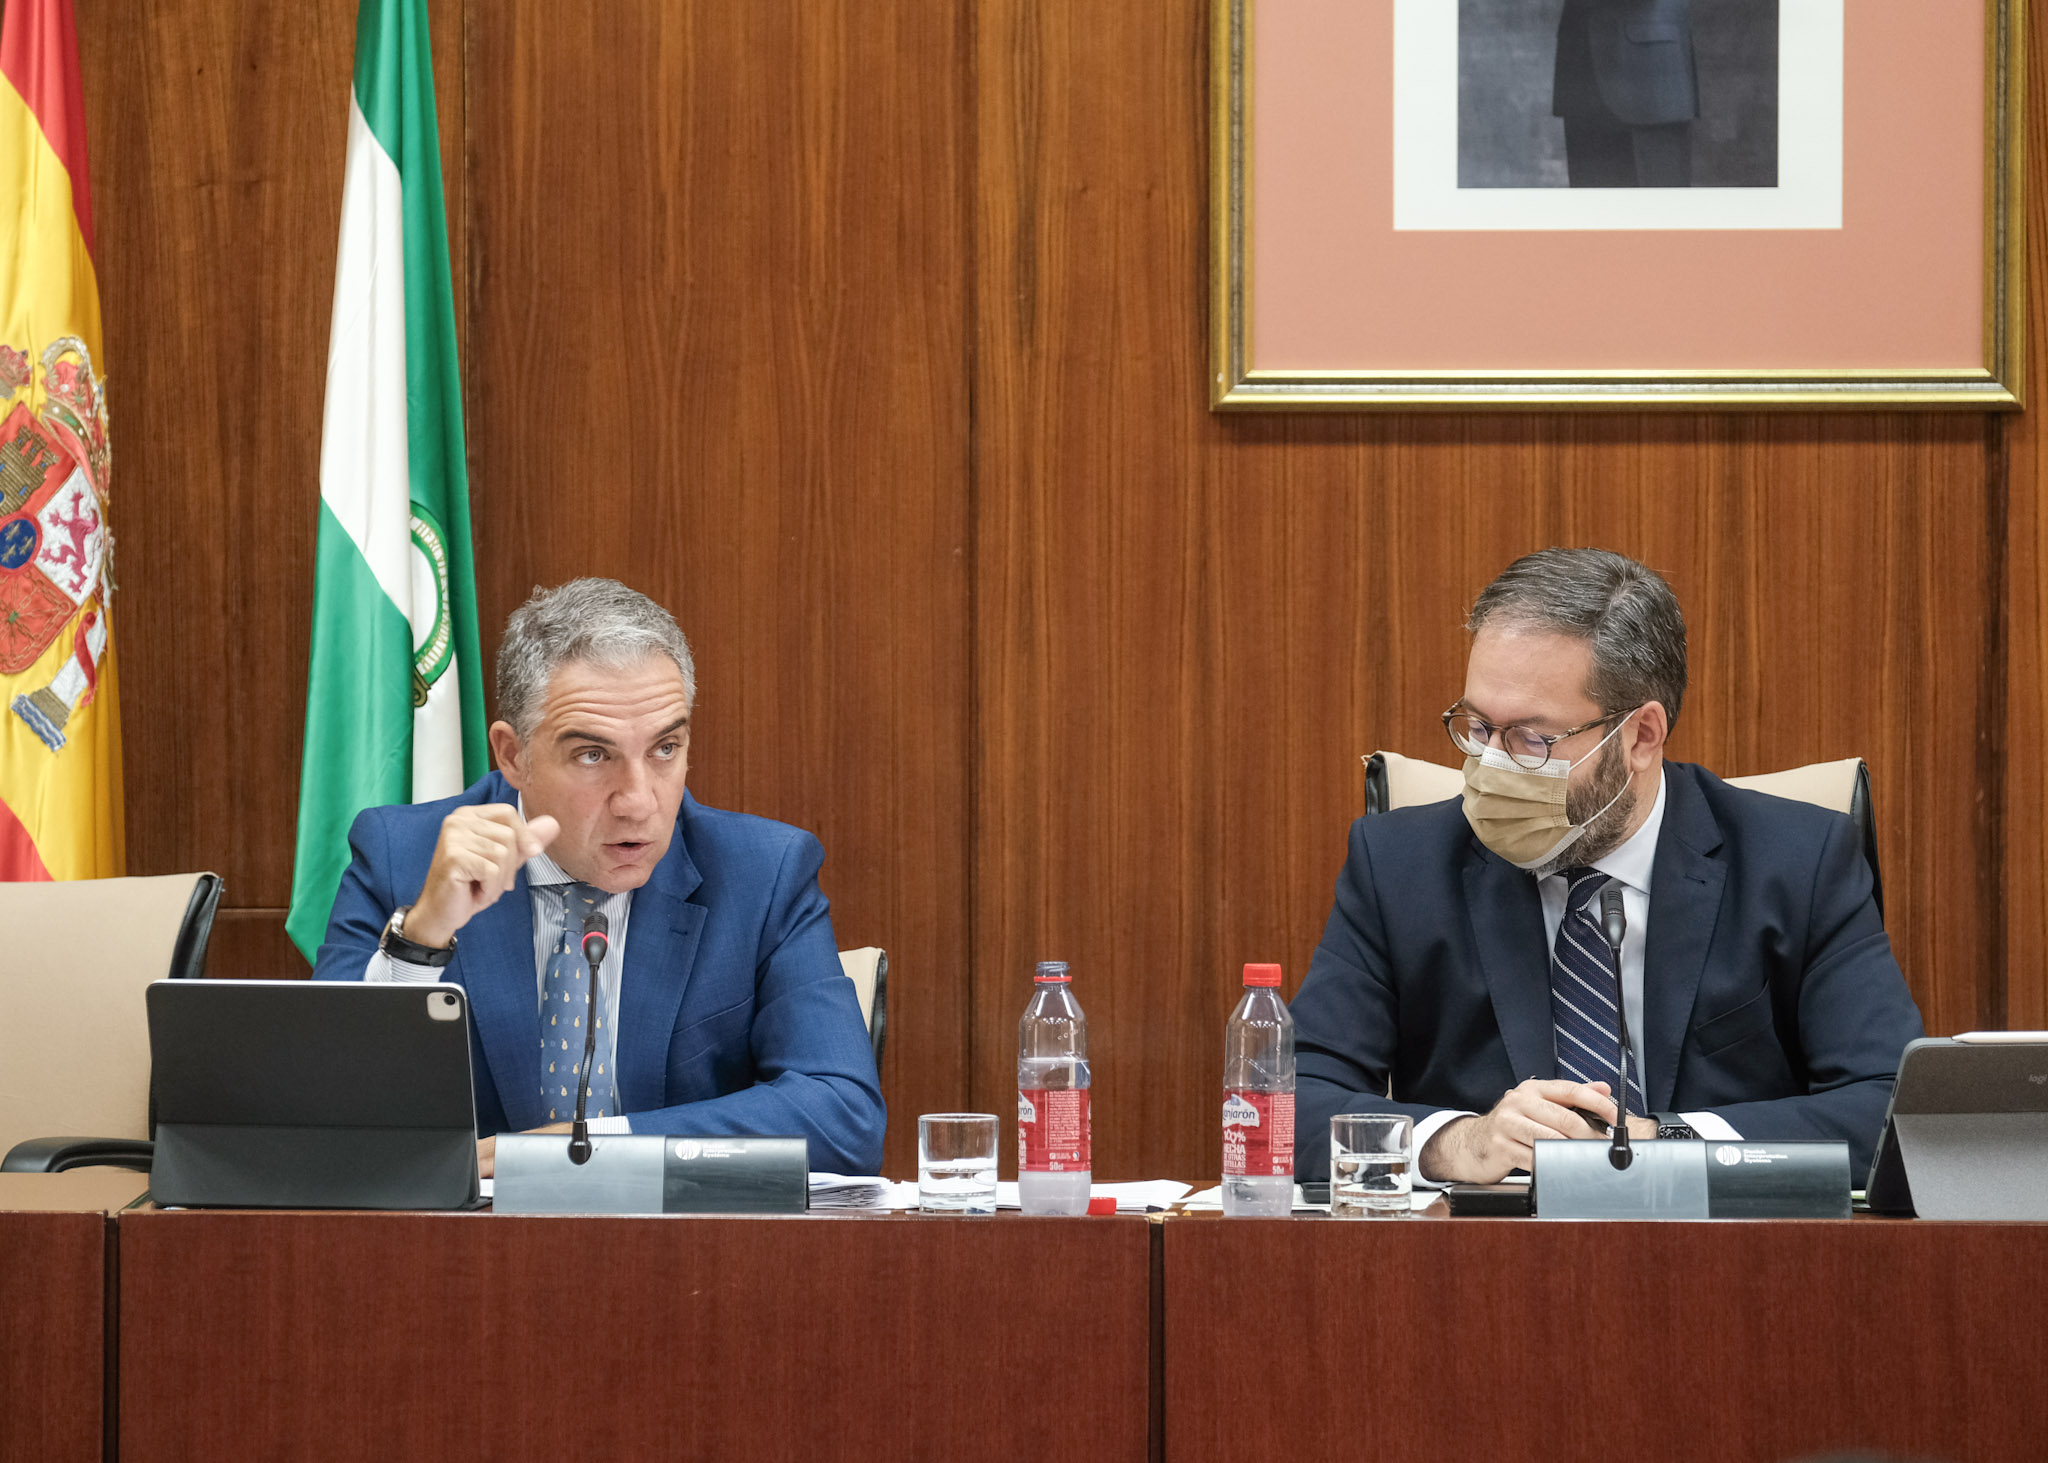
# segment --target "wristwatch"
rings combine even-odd
[[[1687,1123],[1681,1115],[1674,1113],[1657,1113],[1653,1115],[1657,1125],[1657,1138],[1663,1139],[1695,1140],[1700,1135]]]
[[[452,936],[447,947],[430,947],[405,938],[404,921],[413,906],[405,905],[395,910],[383,929],[379,941],[379,949],[389,957],[412,964],[438,968],[447,966],[454,958],[457,942]]]

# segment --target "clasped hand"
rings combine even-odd
[[[1495,1183],[1517,1168],[1530,1168],[1535,1142],[1559,1139],[1597,1139],[1603,1136],[1586,1121],[1587,1113],[1610,1125],[1618,1115],[1609,1083],[1530,1079],[1511,1090],[1484,1116],[1459,1118],[1438,1130],[1420,1155],[1421,1176],[1432,1182]],[[1657,1129],[1653,1118],[1630,1116],[1627,1127],[1632,1138],[1655,1139]]]

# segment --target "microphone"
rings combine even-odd
[[[1612,1129],[1609,1161],[1617,1171],[1631,1167],[1633,1156],[1627,1123],[1629,1115],[1627,1073],[1630,1048],[1625,996],[1621,978],[1622,959],[1621,950],[1626,930],[1622,887],[1611,880],[1601,891],[1602,929],[1614,959],[1618,1027],[1618,1077],[1615,1094],[1618,1118]]]
[[[600,1008],[598,996],[599,970],[608,951],[608,918],[602,911],[594,911],[583,920],[582,950],[590,976],[589,1020],[585,1025],[586,1034],[576,1106],[568,1152],[571,1163],[579,1166],[588,1162],[593,1152],[587,1126],[586,1109],[593,1068],[596,1025]]]

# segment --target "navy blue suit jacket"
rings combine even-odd
[[[807,1137],[812,1168],[865,1175],[881,1166],[885,1113],[871,1047],[853,986],[839,964],[826,900],[816,880],[824,855],[816,837],[786,824],[701,806],[686,792],[670,846],[645,885],[634,892],[624,948],[617,1054],[619,1097],[635,1132]],[[442,977],[466,988],[472,1017],[472,1057],[479,1135],[530,1129],[547,1122],[540,1095],[540,1034],[531,901],[523,869],[514,888],[459,931],[455,958]],[[517,792],[495,771],[457,797],[430,803],[365,810],[350,829],[353,859],[343,875],[314,974],[318,979],[361,979],[391,911],[419,895],[443,819],[458,805],[517,801]]]
[[[1651,1111],[1715,1111],[1747,1139],[1846,1139],[1857,1180],[1867,1170],[1904,1045],[1925,1032],[1883,929],[1856,829],[1847,817],[1793,801],[1733,787],[1696,765],[1665,763],[1667,802],[1653,865],[1645,956],[1644,1073]],[[1341,1111],[1486,1111],[1521,1080],[1557,1076],[1549,988],[1550,957],[1537,881],[1479,844],[1457,799],[1363,818],[1354,823],[1330,921],[1296,1001],[1300,1174],[1326,1176],[1328,1117]]]

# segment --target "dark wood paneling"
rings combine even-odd
[[[839,943],[883,945],[891,954],[889,1043],[883,1083],[892,1108],[891,1169],[914,1168],[914,1114],[963,1101],[968,639],[963,91],[958,7],[777,0],[742,5],[641,0],[569,8],[526,0],[470,9],[471,425],[480,608],[488,640],[530,588],[587,573],[617,576],[664,603],[692,637],[700,668],[691,784],[704,801],[798,823],[821,836]]]
[[[696,640],[704,688],[693,784],[707,801],[789,819],[821,834],[840,942],[891,949],[890,1170],[911,1171],[916,1112],[965,1104],[1007,1112],[1016,1028],[1034,958],[1069,958],[1095,1027],[1100,1173],[1210,1172],[1220,1029],[1244,959],[1280,958],[1296,984],[1320,931],[1359,787],[1357,756],[1376,745],[1438,756],[1437,712],[1457,692],[1468,598],[1512,554],[1550,542],[1606,542],[1669,571],[1692,621],[1695,682],[1675,752],[1733,773],[1858,752],[1874,763],[1891,928],[1932,1030],[2048,1023],[2048,847],[2036,745],[2048,702],[2044,460],[2032,414],[1987,429],[1981,418],[1212,418],[1205,407],[1206,0],[984,0],[976,7],[633,0],[586,8],[435,0],[437,75],[462,327],[485,644],[530,585],[609,571],[663,599]],[[274,914],[289,892],[326,347],[355,3],[244,0],[79,1],[115,428],[130,870],[220,869],[228,885],[215,968],[269,974],[288,960]],[[2032,149],[2033,278],[2048,278],[2048,149]],[[2047,380],[2037,287],[2032,375]]]
[[[825,1457],[1082,1457],[1137,1463],[1146,1456],[1151,1226],[1140,1220],[694,1219],[527,1218],[484,1215],[361,1216],[219,1214],[130,1215],[121,1222],[121,1445],[125,1456],[165,1460],[310,1456],[438,1459],[484,1452],[508,1460],[590,1455],[729,1460]],[[595,1358],[589,1388],[560,1384],[568,1345]]]
[[[2048,514],[2043,513],[2044,489],[2048,489],[2048,452],[2044,452],[2041,418],[2048,386],[2048,145],[2048,71],[2041,62],[2048,52],[2048,12],[2038,5],[2028,11],[2030,70],[2028,82],[2029,174],[2025,188],[2028,234],[2028,411],[2000,425],[2009,493],[2009,521],[2003,538],[2009,554],[2005,573],[2008,687],[2005,719],[1982,734],[1997,739],[2003,786],[1984,790],[2000,820],[2004,960],[1986,976],[1994,994],[2002,996],[2003,1024],[2013,1029],[2048,1029],[2048,815],[2048,775],[2042,751],[2048,719],[2048,597],[2043,594],[2043,577],[2048,574]]]
[[[2005,1463],[2040,1457],[2040,1385],[2048,1364],[2048,1227],[1857,1221],[1750,1225],[1654,1224],[1582,1226],[1531,1221],[1170,1223],[1165,1230],[1166,1457],[1180,1463],[1241,1457],[1251,1436],[1266,1457],[1346,1456],[1365,1460],[1626,1458],[1678,1463],[1770,1463],[1835,1453]],[[1278,1357],[1260,1348],[1284,1335]]]
[[[355,0],[153,0],[148,7],[84,0],[78,6],[115,457],[113,522],[119,539],[117,618],[121,672],[129,873],[150,874],[212,869],[224,875],[229,905],[284,906],[290,897],[318,503],[322,408],[357,10]],[[459,4],[440,0],[433,27],[452,247],[460,270],[462,101]]]
[[[1936,1031],[1980,1024],[1988,942],[1979,897],[1997,879],[1977,823],[1977,733],[2003,670],[1986,658],[1995,618],[1984,424],[1978,417],[1213,417],[1204,399],[1205,30],[1200,0],[1154,0],[1126,7],[992,0],[978,25],[977,708],[984,752],[977,783],[975,1105],[1000,1112],[1014,1081],[1014,1028],[1032,958],[1068,958],[1094,1024],[1098,1172],[1212,1173],[1221,1030],[1244,960],[1283,960],[1293,989],[1319,936],[1360,793],[1359,755],[1378,746],[1453,761],[1436,718],[1462,685],[1464,608],[1511,557],[1546,544],[1598,542],[1665,569],[1689,610],[1694,679],[1674,754],[1735,774],[1860,753],[1874,765],[1891,926],[1914,991]]]
[[[105,1264],[109,1222],[103,1213],[0,1212],[0,1355],[0,1463],[96,1463],[101,1458],[105,1333]]]
[[[310,975],[310,967],[284,930],[285,910],[222,909],[216,917],[208,948],[208,977],[217,978],[285,979]]]

